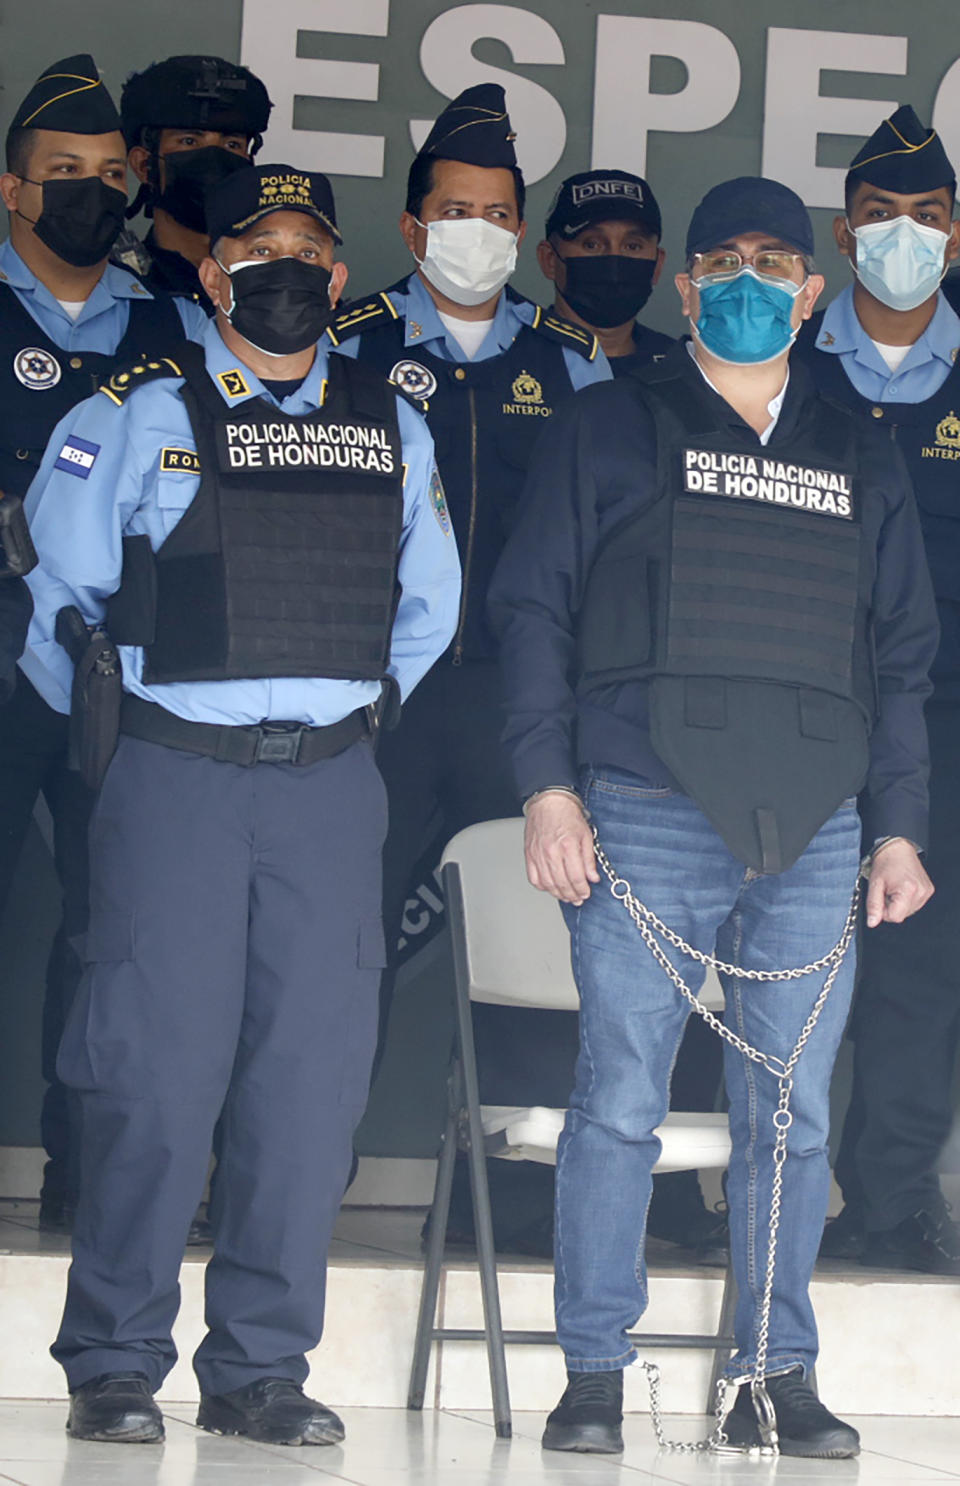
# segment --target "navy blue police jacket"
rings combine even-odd
[[[520,519],[504,550],[489,592],[489,621],[500,642],[507,719],[504,735],[521,800],[548,786],[577,787],[580,767],[591,763],[632,771],[656,786],[679,787],[651,746],[646,680],[618,681],[578,696],[576,684],[577,616],[594,556],[607,536],[651,504],[657,490],[656,436],[639,381],[628,377],[579,391],[537,447],[529,472]],[[870,429],[860,476],[863,539],[876,554],[872,610],[879,712],[870,739],[869,775],[861,804],[867,841],[897,834],[924,846],[926,839],[928,756],[922,706],[931,689],[927,676],[938,644],[938,623],[919,521],[908,475],[899,452]],[[782,408],[764,453],[786,446],[818,393],[807,367],[792,364]],[[710,391],[719,418],[748,446],[761,450],[760,438],[717,393]],[[701,376],[683,341],[667,353],[697,383]]]

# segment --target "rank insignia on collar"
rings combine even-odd
[[[824,331],[821,335],[818,343],[822,346],[832,346],[835,342],[835,337],[828,331]]]
[[[236,398],[250,395],[251,390],[241,371],[237,367],[217,374],[217,379],[229,398]]]
[[[409,335],[411,339],[419,338],[422,334],[422,327],[418,322],[408,321],[408,327]]]

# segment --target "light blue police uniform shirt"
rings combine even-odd
[[[57,425],[25,503],[40,564],[29,577],[35,608],[22,668],[46,701],[59,712],[69,712],[72,664],[54,637],[56,614],[63,605],[76,604],[89,624],[101,618],[121,579],[123,535],[147,534],[155,551],[176,526],[199,489],[197,474],[160,471],[162,448],[196,449],[186,408],[178,393],[182,378],[152,381],[130,394],[120,406],[102,391],[77,406]],[[405,467],[404,512],[397,573],[402,592],[393,627],[389,668],[405,698],[453,637],[459,605],[460,571],[456,547],[436,477],[432,437],[422,416],[398,397],[399,426]],[[190,721],[249,726],[267,718],[327,726],[377,698],[378,682],[304,678],[234,680],[144,685],[142,649],[120,647],[125,689]],[[280,403],[225,345],[212,321],[206,321],[202,339],[207,367],[225,403],[235,407],[259,394],[290,415],[304,414],[317,409],[330,355],[322,342],[304,384]],[[239,369],[248,389],[231,398],[219,376]]]
[[[509,348],[524,326],[532,324],[539,308],[527,299],[517,303],[501,292],[491,325],[476,355],[468,359],[461,345],[443,324],[436,306],[419,273],[415,271],[406,281],[401,291],[390,291],[388,297],[404,321],[405,348],[414,350],[418,347],[446,360],[455,362],[480,361],[499,355]],[[564,361],[574,391],[600,381],[611,380],[613,375],[603,351],[599,349],[593,360],[563,346]],[[360,337],[352,336],[337,351],[354,358],[358,355]]]
[[[108,264],[75,320],[70,317],[51,292],[29,269],[8,240],[0,245],[0,280],[11,288],[20,302],[48,337],[63,350],[111,354],[123,338],[128,326],[131,301],[155,298],[132,274],[112,264]],[[174,302],[187,337],[199,341],[209,319],[198,303],[178,297]]]
[[[854,305],[854,290],[851,284],[826,309],[815,343],[818,350],[838,355],[853,387],[873,403],[895,402],[916,403],[925,401],[937,392],[953,368],[960,346],[960,319],[942,293],[938,294],[935,312],[925,331],[911,347],[895,372],[891,372],[857,317]]]

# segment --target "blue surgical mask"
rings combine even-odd
[[[798,333],[790,323],[794,302],[802,287],[785,280],[760,276],[747,265],[733,277],[715,281],[703,280],[698,284],[700,311],[694,330],[696,337],[711,355],[725,362],[742,365],[761,364],[775,359],[790,347]]]
[[[908,311],[918,307],[935,293],[946,270],[946,250],[950,236],[941,230],[922,225],[905,215],[893,220],[868,224],[855,229],[847,225],[856,242],[855,273],[865,288],[882,303],[895,310]]]

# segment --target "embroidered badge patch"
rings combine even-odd
[[[449,535],[451,531],[451,525],[442,482],[436,465],[434,465],[429,488],[429,498],[438,523],[445,535]]]
[[[437,389],[437,380],[432,371],[413,360],[404,359],[397,362],[389,373],[388,379],[409,395],[426,400],[433,396]]]
[[[229,397],[234,398],[250,395],[251,390],[242,373],[237,367],[230,370],[219,373],[217,379]]]
[[[20,383],[31,390],[46,390],[55,386],[61,379],[61,366],[54,356],[43,348],[28,347],[17,352],[14,358],[13,367],[15,375]]]
[[[68,472],[82,479],[88,478],[101,447],[99,444],[87,441],[75,435],[71,435],[66,440],[55,463],[54,468]]]
[[[164,447],[161,452],[160,470],[164,473],[176,473],[185,472],[200,475],[200,462],[196,450],[174,447]]]

